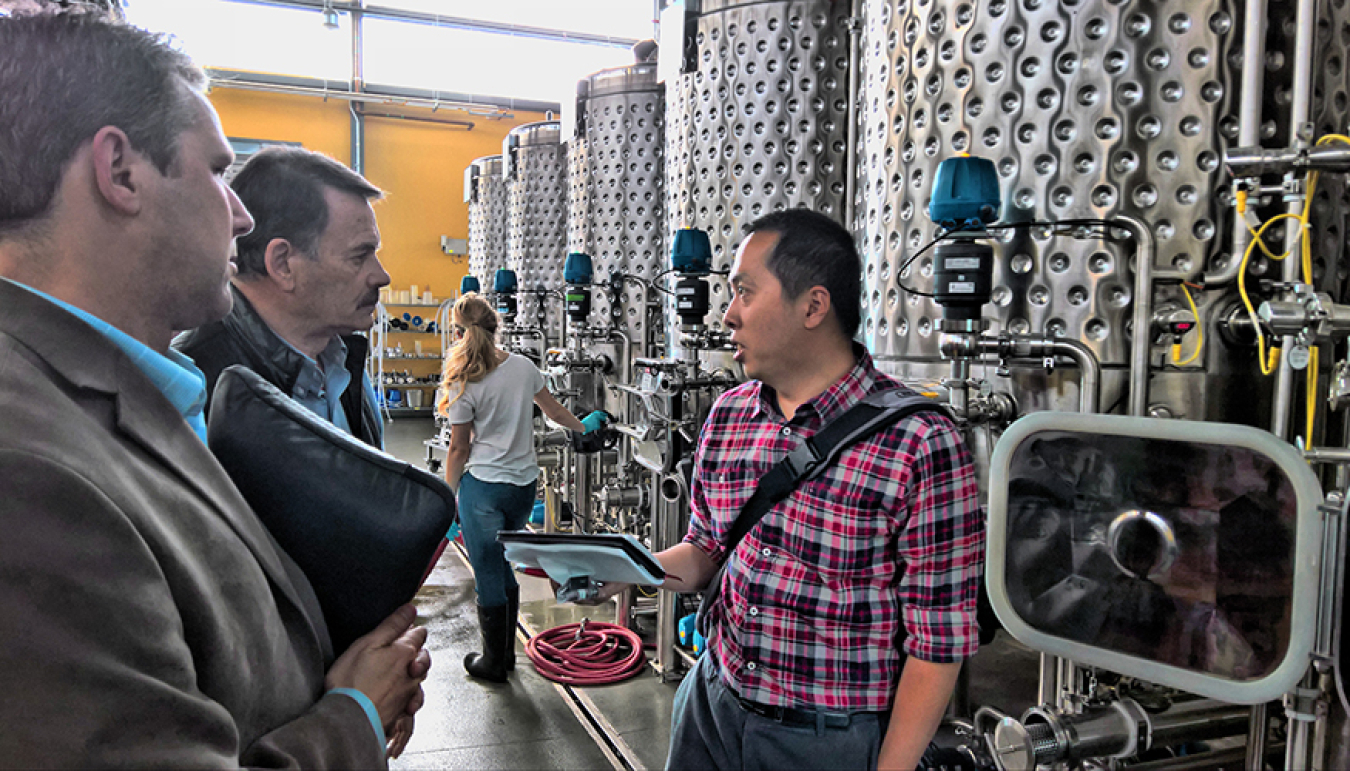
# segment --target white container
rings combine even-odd
[[[422,300],[423,304],[430,305],[434,304],[434,299],[432,291],[429,288],[423,291]]]

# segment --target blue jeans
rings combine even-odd
[[[498,531],[523,529],[530,517],[535,497],[536,483],[521,485],[480,481],[468,473],[463,473],[459,484],[457,503],[463,538],[474,573],[479,606],[498,607],[508,604],[507,591],[519,587],[512,570],[505,558],[503,546],[496,540]]]
[[[695,667],[686,674],[678,689],[674,702],[670,748],[665,768],[669,771],[709,770],[782,771],[789,769],[848,769],[862,771],[876,768],[884,727],[876,713],[856,714],[846,728],[786,725],[747,711],[739,703],[735,695],[721,682],[717,665],[710,652],[705,652]]]

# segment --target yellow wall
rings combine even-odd
[[[496,120],[451,110],[432,111],[405,107],[371,107],[372,111],[473,122],[473,129],[387,118],[366,117],[366,177],[387,194],[375,207],[383,243],[380,255],[395,290],[417,285],[420,291],[430,287],[438,299],[450,296],[467,270],[466,256],[449,257],[440,250],[440,236],[462,239],[468,238],[468,210],[463,198],[463,170],[477,157],[500,153],[504,137],[515,126],[544,119],[544,114],[514,110],[514,117]],[[347,101],[222,88],[215,88],[210,95],[228,137],[295,142],[350,164],[350,116]]]

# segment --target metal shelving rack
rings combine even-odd
[[[387,418],[403,416],[428,416],[434,413],[435,390],[438,386],[438,382],[406,383],[385,383],[385,376],[392,371],[391,361],[441,361],[449,339],[447,331],[450,305],[454,302],[452,297],[434,305],[402,303],[380,303],[377,307],[375,320],[370,333],[371,354],[368,360],[368,371],[377,394],[381,410]],[[417,308],[435,314],[436,332],[428,332],[420,330],[394,330],[390,328],[391,316],[388,308]],[[419,355],[413,354],[391,355],[387,353],[393,346],[390,339],[390,335],[435,335],[439,347],[435,353]],[[387,392],[394,389],[401,390],[416,390],[428,392],[421,408],[388,407]]]

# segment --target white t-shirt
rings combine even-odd
[[[542,374],[528,358],[510,353],[507,359],[479,382],[466,384],[465,393],[448,408],[451,425],[473,424],[474,436],[465,470],[480,481],[524,485],[535,481],[539,472],[534,448],[532,424],[534,396],[546,386]],[[452,385],[449,396],[453,399],[459,387]]]

